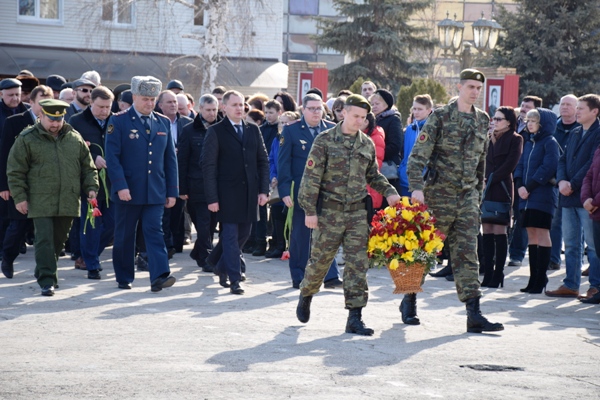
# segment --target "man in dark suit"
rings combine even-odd
[[[89,143],[90,152],[98,172],[100,184],[100,189],[97,197],[98,207],[102,214],[100,217],[96,217],[93,228],[88,220],[86,227],[86,219],[88,207],[87,203],[82,203],[80,222],[80,246],[81,256],[79,262],[81,269],[88,269],[88,279],[100,279],[100,256],[107,245],[114,239],[114,226],[113,207],[109,206],[110,184],[106,175],[106,164],[104,150],[105,135],[108,119],[111,115],[111,109],[114,96],[110,90],[102,85],[92,90],[90,106],[80,113],[74,115],[70,121],[70,125],[79,132],[85,141]]]
[[[30,94],[30,109],[21,113],[12,116],[6,119],[0,138],[0,197],[7,202],[7,213],[9,224],[5,234],[2,246],[2,270],[7,278],[12,278],[14,269],[13,264],[18,255],[24,240],[24,237],[30,224],[27,216],[17,211],[9,190],[7,176],[7,164],[8,156],[17,136],[27,127],[35,124],[41,109],[40,100],[49,99],[53,99],[53,92],[51,88],[46,86],[41,85],[34,88]]]
[[[218,100],[209,93],[201,97],[199,101],[200,112],[191,124],[185,126],[179,140],[177,156],[178,160],[179,182],[179,193],[181,199],[187,201],[187,208],[197,233],[195,244],[190,256],[204,272],[213,272],[213,268],[206,263],[206,259],[213,247],[212,243],[216,225],[216,214],[208,210],[204,187],[204,177],[202,172],[201,159],[205,139],[208,127],[219,121],[217,117],[218,107]]]
[[[304,273],[310,254],[310,246],[311,230],[305,226],[305,213],[296,201],[307,158],[315,137],[321,132],[336,126],[322,119],[323,111],[323,102],[319,96],[311,93],[306,95],[303,99],[303,116],[300,121],[284,127],[280,141],[280,147],[278,157],[278,186],[279,194],[285,204],[290,209],[293,205],[292,230],[289,249],[290,253],[289,266],[292,279],[293,287],[298,289],[300,284],[304,277]],[[325,278],[325,288],[341,287],[342,283],[339,277],[339,273],[336,261],[334,260]],[[294,192],[291,193],[292,182],[294,186]]]
[[[172,208],[178,195],[177,176],[177,163],[174,145],[170,132],[170,120],[153,112],[156,99],[161,90],[162,84],[158,79],[150,76],[134,76],[132,82],[133,107],[110,118],[106,134],[106,159],[107,169],[111,182],[111,199],[114,203],[115,229],[115,237],[113,251],[113,262],[118,288],[129,290],[134,279],[134,248],[136,227],[141,221],[148,254],[148,264],[152,291],[157,292],[174,284],[176,280],[170,273],[166,246],[164,241],[161,223],[164,207]]]
[[[163,217],[163,228],[165,241],[169,255],[171,256],[176,252],[182,252],[185,238],[184,229],[183,212],[185,205],[185,201],[180,198],[176,198],[176,203],[171,209],[165,209]],[[170,120],[171,134],[174,144],[177,153],[179,139],[184,126],[192,122],[193,120],[184,115],[180,115],[178,111],[178,102],[175,93],[171,89],[162,91],[158,98],[158,106],[162,112]],[[170,81],[174,83],[180,81]]]
[[[244,103],[244,96],[236,91],[228,91],[222,96],[226,118],[208,129],[202,154],[202,165],[204,176],[206,200],[210,211],[218,214],[221,230],[220,240],[223,251],[216,266],[222,278],[226,272],[231,283],[230,291],[234,294],[243,294],[244,290],[240,287],[241,275],[240,251],[250,234],[252,222],[257,220],[258,205],[265,205],[268,199],[269,185],[269,166],[267,152],[258,126],[243,121]]]

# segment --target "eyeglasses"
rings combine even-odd
[[[304,109],[312,113],[319,112],[323,111],[322,110],[322,107],[308,107]]]
[[[506,118],[501,118],[495,117],[491,119],[497,122],[499,122],[503,120],[506,120]]]
[[[335,109],[334,112],[342,112],[342,109]]]
[[[92,89],[84,88],[78,88],[77,90],[84,93],[87,93],[92,91]]]

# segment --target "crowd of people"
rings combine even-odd
[[[48,76],[43,85],[27,71],[0,81],[0,237],[3,275],[12,279],[15,260],[28,244],[35,244],[36,276],[43,295],[51,296],[58,287],[57,260],[66,251],[89,279],[102,279],[101,253],[111,245],[116,284],[121,289],[132,289],[136,270],[149,271],[151,291],[157,292],[176,284],[167,261],[191,242],[191,225],[197,234],[190,256],[202,271],[217,275],[219,283],[233,294],[244,294],[245,255],[288,259],[292,287],[301,290],[296,312],[301,323],[309,321],[312,298],[321,288],[343,288],[349,314],[346,332],[369,335],[374,332],[363,324],[361,311],[368,301],[366,243],[368,236],[367,214],[398,202],[401,195],[430,206],[446,239],[447,265],[430,275],[455,281],[459,299],[466,304],[468,332],[502,331],[502,324],[488,322],[479,309],[480,287],[503,288],[505,264],[518,267],[529,250],[530,280],[522,292],[543,293],[547,284],[547,270],[560,268],[563,242],[565,249],[566,277],[559,289],[545,292],[546,296],[575,297],[586,303],[600,304],[600,267],[594,244],[600,243],[600,129],[600,96],[563,96],[558,117],[535,96],[526,96],[518,109],[499,104],[491,118],[475,106],[486,79],[480,71],[468,69],[461,73],[457,96],[444,105],[435,105],[429,93],[415,96],[405,128],[393,94],[369,81],[363,83],[359,95],[344,89],[328,100],[318,88],[309,89],[299,106],[288,92],[278,92],[272,99],[260,93],[250,96],[218,86],[195,102],[178,79],[165,85],[154,77],[135,76],[129,84],[107,89],[98,73],[90,70],[72,83],[57,75]],[[405,294],[400,309],[405,324],[418,325],[416,293]],[[586,294],[579,294],[584,253],[588,257],[590,287]],[[502,212],[480,215],[480,207],[504,207]]]

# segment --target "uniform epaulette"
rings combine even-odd
[[[20,135],[24,136],[28,134],[34,130],[32,129],[36,126],[34,125],[29,125],[22,131],[21,131]]]
[[[159,112],[155,111],[154,112],[157,116],[165,118],[170,120],[167,116]]]
[[[116,113],[113,113],[111,116],[119,116],[123,115],[127,113],[129,109],[124,109],[126,110],[122,110]],[[109,117],[110,119],[110,115]]]
[[[285,126],[291,126],[298,123],[299,121],[300,123],[300,119],[293,121],[286,124]]]

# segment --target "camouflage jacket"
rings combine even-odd
[[[304,209],[307,216],[317,215],[317,201],[320,194],[324,201],[331,201],[348,205],[363,201],[367,194],[366,184],[385,196],[397,194],[396,190],[378,170],[377,160],[374,145],[370,138],[360,131],[356,136],[354,142],[341,132],[341,123],[335,127],[323,132],[317,136],[310,151],[301,182],[298,198],[300,206]]]
[[[430,116],[420,132],[408,162],[408,177],[411,191],[424,190],[423,171],[426,166],[432,167],[437,170],[437,178],[432,188],[440,187],[446,190],[461,191],[476,188],[481,198],[483,187],[485,162],[488,140],[489,117],[485,112],[474,107],[474,113],[467,113],[459,112],[457,102],[452,102],[434,111]],[[434,159],[436,165],[430,165]]]

